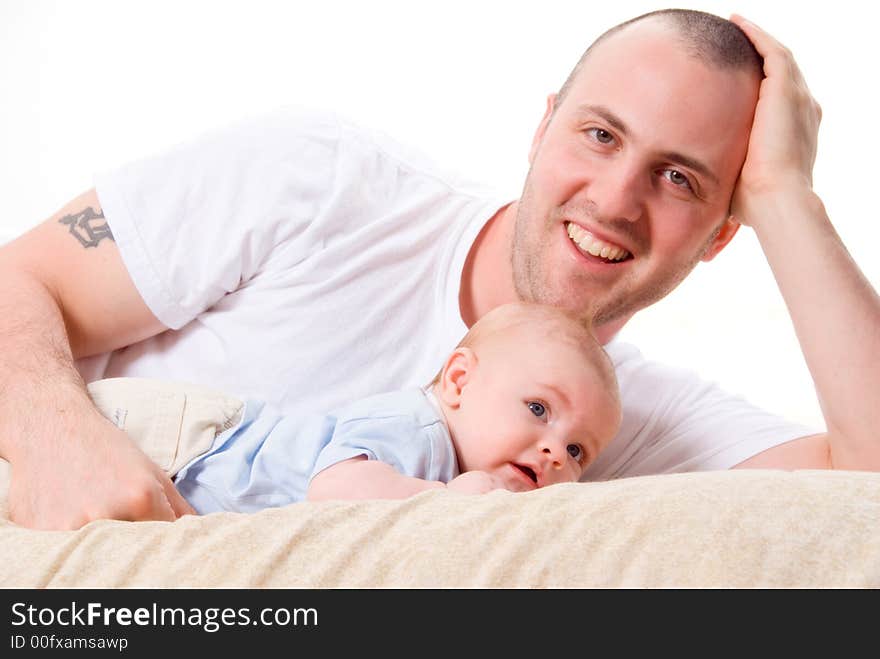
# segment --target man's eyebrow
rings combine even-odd
[[[599,105],[585,104],[578,107],[581,112],[591,113],[599,116],[624,136],[628,134],[628,129],[625,123],[619,117],[606,107]]]
[[[709,167],[700,161],[677,152],[665,152],[660,154],[661,157],[671,162],[679,164],[691,169],[709,179],[715,184],[719,184],[719,180]]]
[[[698,159],[674,151],[672,152],[664,152],[659,155],[664,159],[688,168],[707,178],[717,185],[719,183],[719,179],[709,167]],[[592,113],[602,118],[612,127],[625,136],[629,134],[629,130],[624,121],[605,106],[588,104],[579,106],[579,110],[583,113]]]

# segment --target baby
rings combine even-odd
[[[241,423],[218,436],[210,450],[185,466],[176,476],[176,487],[200,514],[223,510],[247,512],[307,500],[408,497],[423,490],[441,488],[473,494],[500,488],[519,492],[577,479],[617,432],[621,415],[616,380],[610,360],[586,327],[556,308],[529,304],[508,304],[493,310],[476,323],[446,360],[435,380],[425,388],[412,388],[368,397],[328,413],[305,418],[287,417],[259,402],[247,401]]]

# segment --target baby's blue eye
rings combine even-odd
[[[530,410],[535,416],[539,418],[544,416],[546,412],[544,405],[540,403],[536,402],[529,402],[528,406]]]
[[[567,451],[570,456],[579,461],[583,458],[583,451],[579,444],[568,444],[567,447]]]

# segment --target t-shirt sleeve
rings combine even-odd
[[[824,431],[792,422],[756,406],[743,397],[729,393],[715,383],[704,380],[692,371],[671,367],[644,359],[637,349],[627,344],[610,344],[608,351],[614,362],[621,390],[623,418],[619,434],[587,470],[581,480],[598,480],[654,474],[728,469],[765,450],[791,440]]]
[[[103,211],[127,268],[141,296],[157,318],[169,327],[177,330],[227,294],[246,284],[278,258],[292,264],[305,259],[321,240],[307,229],[331,196],[340,133],[336,118],[287,108],[270,115],[245,120],[153,156],[95,176],[95,186]]]
[[[388,464],[404,475],[427,480],[439,480],[444,477],[442,448],[435,439],[435,433],[412,422],[409,416],[372,418],[352,419],[338,425],[331,439],[318,455],[311,478],[333,464],[361,455]]]

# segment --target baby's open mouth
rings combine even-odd
[[[537,484],[537,476],[535,472],[529,467],[522,465],[515,464],[514,466],[525,474],[529,478],[535,483]]]

